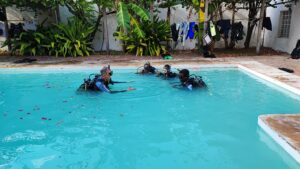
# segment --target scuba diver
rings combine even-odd
[[[204,81],[203,81],[201,76],[191,75],[190,76],[189,70],[185,69],[183,69],[179,71],[179,77],[181,85],[179,86],[183,87],[188,88],[186,89],[193,90],[195,88],[206,88],[207,86]],[[173,87],[179,87],[177,86],[179,85],[175,86]]]
[[[152,66],[151,66],[150,62],[146,62],[144,65],[144,66],[138,68],[137,70],[137,74],[155,74],[156,72],[156,68]],[[143,68],[140,72],[139,69],[141,68],[143,67]]]
[[[112,77],[113,73],[113,72],[110,67],[110,65],[104,67],[100,70],[100,74],[108,73],[110,76],[109,80],[104,82],[106,83],[105,84],[108,89],[110,84],[113,85],[119,83],[129,83],[134,81],[126,81],[122,82],[118,81],[113,81],[111,77]]]
[[[167,64],[166,64],[163,69],[163,72],[159,72],[158,71],[157,76],[161,76],[165,78],[166,79],[170,78],[174,78],[177,77],[177,74],[171,71],[171,66]]]
[[[113,93],[117,93],[129,91],[135,90],[135,89],[130,87],[126,90],[112,91],[108,86],[109,83],[110,85],[111,77],[111,72],[110,68],[106,67],[102,68],[99,76],[99,74],[91,74],[88,79],[84,79],[84,83],[80,86],[78,90],[81,91],[98,91],[105,92],[113,94]],[[91,80],[91,76],[94,76],[93,80],[92,78]],[[126,82],[122,82],[120,83],[124,83]]]

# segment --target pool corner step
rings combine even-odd
[[[258,118],[258,125],[284,149],[289,154],[300,164],[300,114],[274,114],[270,115],[260,115]]]

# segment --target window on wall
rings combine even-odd
[[[281,38],[288,38],[289,36],[290,27],[291,21],[291,11],[289,10],[285,11],[281,11],[280,15],[279,30],[278,37]]]

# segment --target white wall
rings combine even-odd
[[[285,52],[291,53],[294,48],[296,44],[298,39],[300,39],[300,18],[299,20],[300,14],[300,5],[298,2],[297,5],[293,5],[292,7],[292,11],[291,22],[289,38],[280,38],[278,37],[279,25],[280,15],[280,11],[287,10],[289,10],[283,5],[282,5],[276,8],[268,8],[267,11],[267,16],[270,16],[272,21],[273,31],[271,32],[267,32],[266,36],[265,37],[265,46],[272,47],[273,49]]]
[[[34,25],[30,25],[26,28],[34,28],[36,24],[41,24],[47,17],[47,22],[45,22],[45,26],[50,25],[48,24],[55,23],[56,21],[56,16],[54,12],[50,11],[36,11],[38,12],[28,10],[22,11],[20,9],[13,7],[8,7],[6,8],[7,12],[7,16],[9,24],[12,23],[16,23],[14,24],[29,22],[35,23]],[[0,36],[0,47],[1,47],[3,42],[6,40],[6,36]],[[4,23],[2,22],[0,22],[0,26],[4,31]],[[5,50],[8,48],[2,48]],[[22,27],[25,29],[26,29],[24,26]]]

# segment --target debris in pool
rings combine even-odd
[[[6,117],[7,115],[7,113],[3,113],[3,116]]]
[[[51,121],[53,119],[50,118],[47,120]]]
[[[59,121],[55,124],[58,125],[59,125],[63,123],[65,121],[62,120],[60,121]]]
[[[67,113],[71,114],[73,112],[70,111]]]
[[[24,110],[22,109],[17,110],[20,112],[21,112]]]
[[[36,106],[36,107],[33,108],[33,111],[39,111],[40,109],[40,108]]]
[[[29,115],[32,113],[28,112],[25,114]]]
[[[63,103],[67,103],[69,101],[65,100],[64,99]]]
[[[120,113],[120,117],[123,117],[125,115],[122,113]]]
[[[47,120],[49,118],[43,117],[42,116],[41,120]]]
[[[18,119],[23,120],[23,117],[21,117]]]

